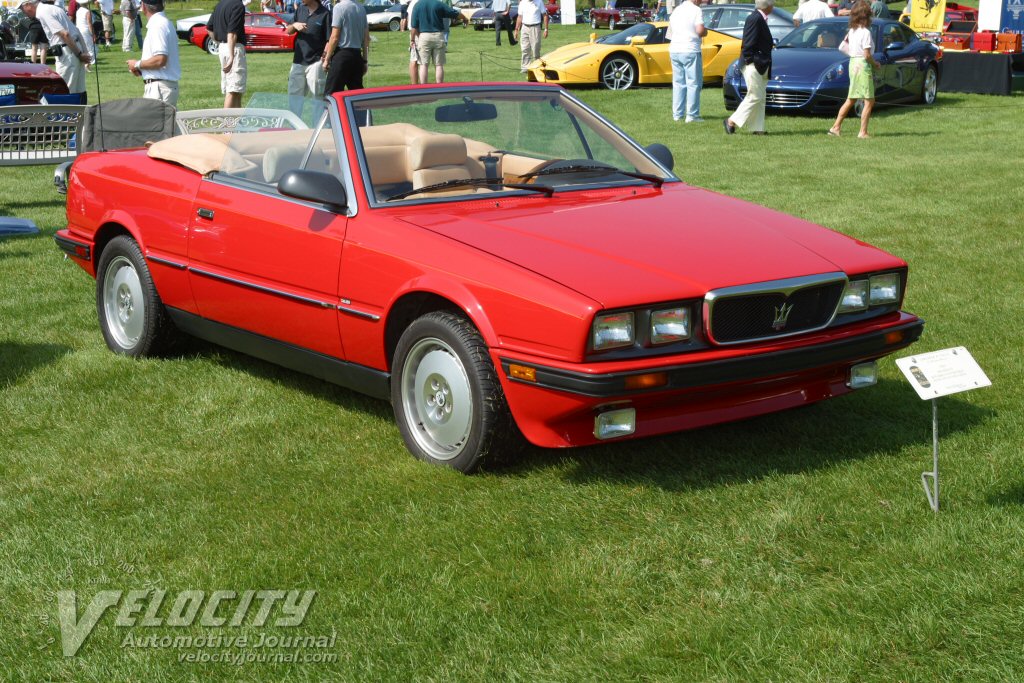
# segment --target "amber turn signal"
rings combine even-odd
[[[625,388],[628,390],[645,389],[660,387],[667,385],[667,373],[659,372],[661,373],[652,373],[628,376],[625,379]]]
[[[511,378],[531,382],[536,382],[536,369],[531,367],[514,364],[510,364],[509,369],[509,374]]]
[[[884,339],[886,344],[890,345],[899,343],[903,341],[904,337],[904,333],[901,331],[894,331],[886,334]]]

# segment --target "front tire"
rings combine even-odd
[[[509,452],[518,441],[518,434],[506,403],[500,382],[484,341],[474,326],[462,316],[447,311],[436,311],[418,318],[403,332],[396,349],[392,366],[391,399],[398,426],[408,449],[419,459],[466,473],[474,472],[485,462]]]
[[[921,101],[926,105],[931,105],[935,102],[937,94],[938,79],[937,68],[934,64],[930,64],[926,70],[923,83]]]
[[[635,61],[626,54],[616,54],[608,57],[602,64],[599,71],[601,82],[608,90],[627,90],[637,83],[637,66]]]
[[[610,18],[609,21],[609,30],[613,32],[616,31],[617,26],[617,22],[614,18]]]
[[[96,302],[100,327],[107,346],[116,353],[133,357],[148,357],[167,349],[175,338],[175,331],[157,292],[143,255],[137,243],[130,236],[123,235],[113,238],[104,248],[97,267]]]
[[[399,19],[392,19],[388,25],[388,30],[391,32],[397,32],[401,29],[401,24]]]
[[[210,55],[215,56],[219,56],[219,43],[211,37],[207,37],[205,41],[204,46],[206,50]]]
[[[591,28],[595,30],[599,28],[597,19],[593,17],[591,17]]]

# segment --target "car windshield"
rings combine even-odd
[[[350,100],[353,118],[359,123],[356,141],[360,147],[368,195],[377,203],[408,201],[435,201],[441,198],[509,191],[524,191],[517,184],[543,185],[559,192],[580,187],[634,184],[675,179],[644,154],[640,147],[564,91],[552,88],[490,89],[481,88],[354,97]],[[409,192],[431,186],[431,191]]]
[[[811,21],[800,26],[789,33],[778,43],[777,48],[795,48],[828,49],[836,50],[846,34],[848,29],[847,22],[819,22]]]
[[[657,42],[653,39],[659,31],[652,24],[646,23],[638,23],[622,31],[601,37],[596,42],[598,43],[612,45],[624,45],[629,44],[630,39],[636,37],[642,38],[648,43],[652,43]]]

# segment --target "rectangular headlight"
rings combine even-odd
[[[651,323],[650,338],[652,344],[661,344],[689,339],[691,334],[690,311],[688,307],[680,307],[667,310],[653,311],[651,315]]]
[[[838,312],[843,313],[853,312],[866,310],[869,304],[869,281],[866,279],[849,281],[843,293]]]
[[[592,330],[592,348],[597,351],[632,345],[634,341],[634,312],[621,312],[610,314],[600,315],[595,318]]]
[[[898,273],[889,273],[887,274],[875,275],[870,278],[870,305],[877,305],[893,303],[899,302],[900,292],[900,278]]]

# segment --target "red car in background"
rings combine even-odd
[[[289,35],[284,29],[289,24],[293,15],[281,13],[254,13],[245,16],[245,48],[247,52],[293,51],[295,34]],[[206,25],[194,27],[191,32],[190,42],[215,56],[217,55],[219,45]]]
[[[52,69],[42,64],[7,62],[0,62],[0,105],[5,103],[21,105],[38,104],[42,97],[49,94],[68,94],[68,89],[64,80]],[[15,102],[8,102],[13,97]]]
[[[558,85],[512,83],[442,84],[351,90],[326,99],[332,114],[313,129],[179,135],[140,149],[81,154],[69,168],[66,227],[54,236],[60,249],[97,281],[94,303],[104,340],[113,352],[134,358],[158,355],[181,331],[391,402],[405,444],[417,458],[468,473],[495,456],[514,455],[522,437],[540,447],[578,446],[673,432],[795,408],[872,386],[877,382],[877,360],[916,341],[925,322],[901,309],[907,282],[907,262],[866,243],[773,210],[686,184],[672,173],[673,157],[664,145],[641,146]],[[887,411],[885,396],[847,405],[868,425]],[[829,430],[828,413],[809,413],[806,432]]]
[[[617,0],[611,8],[594,8],[590,10],[590,25],[594,29],[606,26],[613,31],[649,20],[653,17],[653,12],[645,7],[643,0]]]

